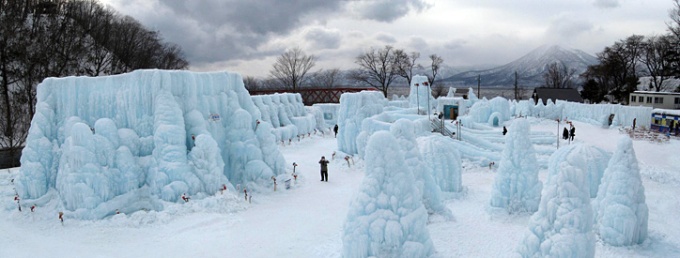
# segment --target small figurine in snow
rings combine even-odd
[[[296,183],[297,176],[296,171],[296,167],[299,165],[295,162],[293,162],[293,171],[292,175],[294,178],[294,179]]]
[[[190,198],[190,197],[185,194],[187,193],[183,193],[183,196],[182,194],[181,199],[185,201],[186,202],[188,202]]]
[[[272,176],[271,179],[273,180],[274,186],[274,191],[276,191],[277,184],[276,177]]]

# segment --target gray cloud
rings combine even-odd
[[[567,41],[578,36],[583,33],[593,30],[594,25],[588,21],[580,19],[571,18],[572,16],[564,14],[560,16],[553,20],[549,26],[546,31],[546,37],[550,40],[556,42]]]
[[[619,6],[619,0],[595,0],[593,4],[597,7],[600,8],[615,8]]]
[[[385,43],[389,44],[393,44],[397,42],[396,38],[394,36],[384,33],[379,33],[374,37],[378,40]]]
[[[424,51],[428,49],[429,47],[429,45],[426,40],[420,37],[411,37],[408,42],[408,47],[418,51]]]
[[[312,43],[313,47],[317,49],[335,49],[339,48],[342,38],[340,34],[337,30],[329,30],[322,28],[315,27],[311,29],[305,34],[304,38]]]
[[[269,56],[278,55],[285,50],[284,46],[271,46],[272,39],[290,36],[292,32],[306,26],[325,23],[329,18],[339,15],[352,16],[345,13],[354,10],[347,6],[361,5],[370,9],[355,18],[364,19],[375,19],[383,21],[391,21],[405,15],[411,10],[421,11],[427,6],[420,0],[401,0],[397,4],[385,0],[375,1],[356,1],[334,0],[325,1],[311,0],[292,0],[288,1],[272,0],[245,1],[237,0],[108,0],[124,14],[130,14],[152,29],[160,31],[165,39],[181,46],[192,66],[205,66],[213,62],[261,59]],[[337,31],[317,29],[312,29],[301,36],[309,45],[318,49],[334,49],[339,47],[343,36]],[[381,11],[384,6],[389,9]],[[267,44],[266,50],[261,48]]]
[[[362,19],[374,20],[384,22],[391,22],[407,14],[412,10],[420,12],[432,6],[431,5],[422,0],[375,0],[371,1],[355,1],[350,4],[350,9]]]

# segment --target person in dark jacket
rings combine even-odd
[[[574,139],[575,133],[575,128],[572,124],[570,131],[570,133],[571,141],[575,140]]]
[[[336,139],[337,137],[338,130],[339,128],[337,124],[336,124],[333,129],[335,134]]]
[[[565,127],[564,126],[563,133],[563,139],[566,140],[569,138],[569,130]]]
[[[505,135],[506,135],[507,131],[506,127],[504,125],[503,128],[502,134]]]
[[[327,164],[328,166],[329,161],[325,159],[325,156],[322,156],[320,161],[319,162],[319,163],[321,167],[321,181],[328,181],[328,169]]]

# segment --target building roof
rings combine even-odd
[[[546,104],[548,99],[550,99],[554,101],[559,100],[575,102],[583,103],[583,99],[580,94],[576,89],[572,88],[550,88],[540,87],[534,89],[533,98],[536,103],[538,99],[542,99],[543,104]]]
[[[680,96],[680,93],[674,92],[665,92],[647,91],[634,91],[633,93],[637,94],[646,95],[675,95]]]

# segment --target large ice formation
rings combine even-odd
[[[617,148],[609,162],[608,166],[605,171],[595,204],[597,224],[596,229],[600,237],[605,243],[616,246],[633,245],[642,243],[647,237],[648,215],[648,208],[645,201],[644,189],[641,180],[639,167],[631,139],[626,136],[619,140]]]
[[[463,191],[462,178],[461,156],[458,150],[455,146],[456,141],[450,138],[439,135],[432,135],[427,137],[419,137],[418,142],[421,155],[425,164],[429,166],[433,179],[442,191],[447,192],[459,192]]]
[[[366,175],[355,198],[352,202],[343,228],[343,245],[342,256],[346,258],[371,257],[430,257],[435,251],[426,225],[428,219],[427,212],[421,201],[421,194],[416,185],[414,176],[404,161],[405,157],[397,140],[390,132],[380,131],[370,137],[366,150],[365,171]]]
[[[441,196],[441,188],[436,184],[432,174],[432,167],[424,163],[419,150],[416,140],[414,123],[406,119],[400,119],[390,126],[390,133],[396,138],[399,145],[404,153],[405,165],[414,175],[416,184],[421,193],[423,203],[430,214],[438,214],[448,218],[452,217],[451,211],[443,204]]]
[[[243,85],[240,75],[226,72],[200,73],[181,71],[140,70],[128,74],[94,78],[86,77],[48,78],[38,88],[36,110],[21,159],[21,171],[15,181],[18,194],[26,201],[37,201],[54,189],[65,211],[82,218],[101,218],[122,207],[141,209],[160,209],[158,200],[175,201],[184,193],[200,197],[214,194],[222,185],[239,184],[254,188],[285,172],[285,160],[277,148],[271,124],[263,121],[258,125],[256,121],[263,119]]]
[[[537,210],[540,201],[542,184],[538,179],[538,167],[534,148],[529,138],[530,131],[529,123],[525,120],[519,119],[514,121],[508,130],[506,137],[505,147],[502,153],[499,167],[494,182],[490,204],[494,207],[505,208],[509,213],[520,212],[533,212]]]
[[[358,93],[345,93],[340,96],[340,107],[338,111],[338,123],[339,129],[337,138],[338,148],[342,152],[353,155],[358,153],[356,142],[357,137],[360,133],[363,119],[382,113],[384,108],[387,104],[387,100],[380,91],[363,91]]]
[[[550,157],[549,174],[542,195],[538,211],[531,216],[528,231],[517,248],[517,252],[523,257],[595,257],[595,237],[592,230],[593,222],[592,208],[590,204],[588,177],[586,172],[577,167],[572,166],[572,160],[563,157],[575,157],[568,151],[555,153]]]
[[[432,109],[436,106],[436,102],[434,98],[431,93],[431,89],[427,76],[416,75],[412,77],[410,84],[409,102],[409,106],[419,108],[422,114],[428,114],[428,110],[431,114],[433,113]]]
[[[314,114],[308,113],[302,101],[301,95],[297,93],[283,93],[285,94],[262,95],[252,96],[253,103],[260,110],[262,121],[268,122],[274,127],[273,131],[276,136],[276,140],[286,142],[311,133],[316,127],[317,120]]]
[[[549,167],[557,168],[557,163],[567,162],[572,166],[580,169],[585,172],[587,176],[586,181],[589,186],[589,193],[591,198],[596,197],[601,181],[603,175],[611,156],[608,152],[600,148],[584,144],[577,143],[562,147],[553,154],[549,162],[556,163],[554,164],[549,164]]]

